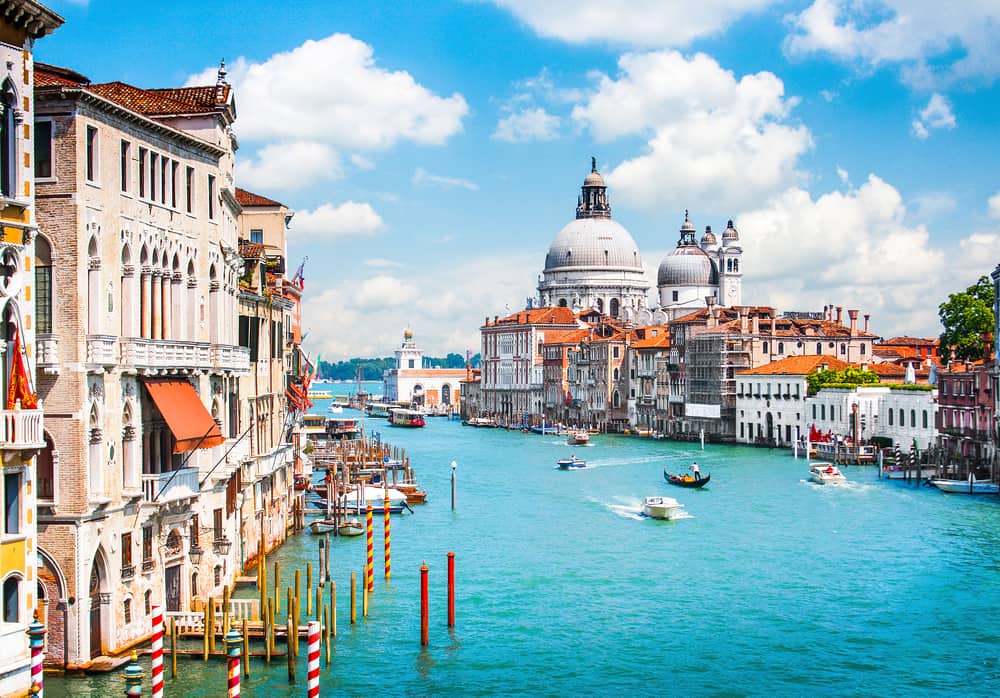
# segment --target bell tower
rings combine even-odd
[[[722,246],[718,251],[719,274],[720,280],[720,300],[721,304],[729,307],[742,305],[742,277],[743,273],[742,250],[739,239],[739,233],[735,228],[732,220],[729,220],[722,237]]]
[[[396,363],[397,370],[419,369],[422,368],[422,351],[418,348],[413,340],[413,332],[408,328],[404,331],[403,342],[400,348],[395,351]]]

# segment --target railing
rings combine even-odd
[[[639,405],[651,405],[655,404],[655,396],[641,396],[639,399]]]
[[[176,500],[195,496],[200,491],[199,482],[199,473],[197,468],[182,468],[182,469],[155,474],[143,474],[142,479],[143,497],[145,502],[160,504]]]
[[[56,335],[50,334],[38,334],[36,337],[36,362],[39,369],[54,367],[58,365],[58,341]]]
[[[139,369],[211,369],[211,346],[207,343],[170,340],[158,340],[134,338],[121,338],[121,364]]]
[[[154,569],[155,565],[155,560],[151,559],[144,559],[142,562],[142,572],[148,572]]]
[[[40,449],[45,447],[43,434],[44,418],[41,408],[29,410],[0,410],[0,449],[7,450]]]
[[[135,574],[135,567],[132,565],[122,566],[121,573],[121,578],[124,582],[133,578]]]
[[[638,368],[637,371],[637,377],[655,377],[656,373],[655,368]]]
[[[250,368],[250,350],[246,347],[230,345],[214,344],[211,347],[211,358],[213,367],[218,369],[235,371],[240,372],[249,372]]]
[[[191,611],[168,611],[164,613],[166,623],[173,619],[179,633],[184,634],[204,633],[204,611],[205,603],[194,599],[195,607],[199,610]],[[231,599],[229,609],[230,626],[239,626],[245,618],[249,622],[260,621],[259,608],[259,599]],[[221,632],[224,618],[222,600],[214,599],[213,603],[215,614],[215,628],[217,632]]]
[[[117,337],[108,335],[87,335],[87,363],[91,365],[110,366],[118,365],[119,359],[116,345],[117,343]]]

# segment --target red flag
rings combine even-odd
[[[19,332],[15,329],[14,345],[8,392],[6,399],[6,410],[14,410],[19,400],[22,409],[37,409],[38,405],[37,395],[33,392],[21,348]]]

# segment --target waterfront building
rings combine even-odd
[[[467,369],[424,368],[423,352],[416,344],[411,330],[406,328],[400,347],[395,350],[395,368],[385,370],[383,374],[383,390],[384,398],[387,402],[408,404],[433,410],[449,411],[460,410],[462,381],[468,378]]]
[[[481,330],[481,412],[508,422],[521,422],[528,419],[542,417],[543,389],[543,361],[542,348],[549,332],[562,332],[581,328],[576,315],[569,307],[558,306],[524,310],[502,318],[496,316],[491,320],[487,317]]]
[[[594,309],[611,317],[646,324],[651,316],[647,306],[648,284],[637,245],[627,230],[612,217],[605,181],[596,168],[596,160],[592,160],[592,170],[585,178],[578,201],[575,218],[558,233],[549,248],[537,290],[541,306],[558,306],[577,311]]]
[[[993,360],[974,362],[953,362],[938,374],[938,444],[945,452],[949,461],[958,462],[975,467],[995,466],[996,443],[994,438],[996,406],[994,397],[995,387],[993,381],[995,365]]]
[[[235,102],[223,69],[215,86],[145,89],[118,82],[95,84],[73,70],[36,64],[35,125],[49,169],[38,179],[39,267],[49,266],[49,289],[37,297],[47,318],[44,345],[39,347],[39,392],[45,399],[46,431],[38,478],[40,580],[47,600],[48,662],[71,668],[102,667],[101,656],[118,654],[149,637],[151,604],[160,604],[168,611],[188,610],[192,599],[220,595],[240,571],[240,531],[233,489],[238,487],[240,463],[230,452],[247,426],[239,423],[240,377],[250,372],[250,350],[237,344],[239,277],[244,264],[237,245],[238,204],[233,192]]]
[[[460,414],[461,418],[466,421],[484,414],[481,404],[481,373],[480,369],[473,369],[469,367],[466,378],[461,381],[460,394],[461,392]]]
[[[636,328],[637,339],[629,345],[627,358],[629,382],[628,393],[628,418],[630,427],[644,434],[650,434],[659,428],[657,417],[658,410],[664,406],[660,401],[664,397],[660,389],[661,376],[667,381],[666,363],[669,357],[670,336],[669,327],[664,325]]]
[[[912,444],[923,450],[934,444],[936,435],[934,417],[937,407],[937,392],[931,385],[878,384],[861,385],[852,388],[830,387],[823,388],[808,398],[805,422],[801,427],[806,434],[813,425],[822,433],[842,437],[859,438],[864,442],[876,437],[898,446],[908,453]]]
[[[590,328],[561,331],[548,331],[542,349],[543,411],[547,421],[568,423],[570,419],[568,410],[572,403],[572,396],[569,379],[570,353],[577,351],[580,343],[589,337]]]
[[[296,326],[301,290],[299,286],[286,280],[287,263],[286,232],[293,215],[284,204],[237,187],[234,194],[241,209],[237,220],[239,249],[244,264],[239,283],[239,344],[249,350],[250,371],[239,379],[239,423],[245,426],[245,434],[231,455],[232,461],[241,463],[238,477],[232,489],[234,500],[226,505],[240,508],[239,569],[245,568],[260,556],[262,543],[265,552],[281,544],[293,523],[291,514],[294,496],[295,450],[290,435],[296,416],[286,396],[288,375],[292,373],[292,356],[297,351],[292,329]]]
[[[0,286],[0,311],[3,319],[4,341],[0,347],[4,359],[0,377],[4,401],[0,432],[4,513],[0,542],[0,695],[27,695],[30,687],[28,638],[26,632],[36,610],[44,617],[47,607],[55,601],[38,582],[39,558],[36,500],[47,493],[39,479],[36,458],[45,445],[43,403],[38,392],[35,353],[43,351],[38,343],[40,333],[50,332],[51,267],[45,267],[45,248],[35,249],[39,229],[44,225],[37,216],[35,177],[43,178],[52,163],[36,157],[45,154],[45,131],[39,134],[35,131],[33,89],[34,79],[33,50],[35,42],[61,26],[63,19],[39,3],[28,0],[6,2],[0,18],[0,130],[0,253],[3,268]],[[35,148],[36,139],[42,143],[41,151]]]
[[[929,366],[929,362],[937,363],[938,357],[939,338],[923,338],[904,336],[900,336],[887,339],[882,339],[873,346],[873,361],[880,361],[897,362],[901,360],[911,360],[916,359],[918,363]]]
[[[739,240],[739,235],[730,219],[720,244],[708,225],[699,243],[696,239],[696,230],[685,210],[685,219],[680,229],[680,235],[676,248],[663,259],[658,267],[657,280],[660,310],[670,320],[707,306],[709,297],[715,305],[738,306],[742,304],[742,250]]]

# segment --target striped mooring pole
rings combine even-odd
[[[26,632],[29,637],[30,655],[30,695],[43,697],[43,672],[45,627],[39,620],[36,611],[33,621],[29,626]]]
[[[367,560],[365,586],[369,592],[374,591],[373,556],[373,515],[370,500],[366,509],[366,528],[367,550]]]
[[[309,621],[307,628],[307,698],[318,698],[320,694],[319,670],[320,640],[320,634],[321,624],[317,621]]]
[[[241,669],[240,661],[243,639],[239,631],[234,626],[226,635],[224,639],[225,642],[228,666],[227,698],[238,698],[240,695]]]
[[[390,534],[390,503],[387,491],[384,500],[384,572],[386,581],[390,581],[391,571],[391,557]]]
[[[137,660],[137,653],[132,651],[130,661],[121,674],[125,684],[125,695],[129,698],[137,698],[142,696],[142,682],[145,677],[145,675]]]
[[[163,642],[164,630],[162,608],[158,605],[151,606],[152,614],[151,662],[151,698],[163,698],[164,689],[163,668]]]

